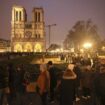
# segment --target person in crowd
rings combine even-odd
[[[81,82],[81,76],[82,78],[81,74],[82,75],[80,67],[81,66],[80,61],[78,61],[73,64],[75,64],[74,69],[75,74],[77,75],[76,82],[76,101],[79,101],[80,99],[80,92],[81,84],[80,86]]]
[[[60,98],[60,88],[62,77],[63,73],[60,69],[59,72],[57,74],[57,84],[55,90],[55,98],[58,102]]]
[[[9,105],[14,105],[14,101],[16,98],[15,84],[14,79],[15,81],[14,77],[15,79],[15,71],[13,67],[13,64],[11,63],[7,65],[8,77],[8,86],[10,91],[11,92],[7,93],[7,100]]]
[[[52,61],[48,61],[47,66],[48,66],[48,70],[50,75],[50,102],[54,102],[54,95],[55,97],[54,93],[56,93],[54,91],[56,87],[57,83],[57,78],[56,74],[57,68],[54,66]]]
[[[93,63],[95,63],[92,67],[93,72],[93,76],[92,89],[92,98],[91,96],[92,101],[92,105],[100,105],[100,100],[99,100],[97,95],[96,88],[95,83],[96,85],[97,78],[100,74],[101,63],[99,61],[97,62],[97,61]]]
[[[3,101],[5,93],[5,89],[6,89],[8,85],[7,84],[7,78],[5,74],[7,73],[5,72],[4,71],[4,70],[2,66],[0,66],[0,105],[3,105]]]
[[[42,105],[41,97],[40,96],[38,92],[37,91],[37,86],[36,79],[34,78],[36,78],[34,74],[33,76],[33,73],[26,72],[26,73],[25,77],[26,75],[25,79],[26,83],[25,81],[26,88],[26,92],[23,99],[24,101],[23,100],[23,105]]]
[[[91,94],[92,86],[93,77],[93,73],[91,69],[91,65],[87,65],[87,63],[82,73],[81,85],[82,89],[82,98],[86,99],[90,98]]]
[[[65,71],[62,78],[60,88],[60,105],[73,105],[73,103],[75,99],[75,81],[77,76],[76,75],[73,70],[74,68],[74,64],[69,64],[67,69]]]
[[[100,69],[100,73],[95,80],[94,84],[95,86],[95,92],[101,104],[101,105],[105,105],[105,82],[104,84],[105,78],[105,64],[104,64],[102,65],[101,65]]]
[[[64,55],[62,53],[60,56],[60,60],[63,61],[64,61]]]
[[[47,97],[50,86],[50,76],[48,70],[47,72],[47,68],[46,64],[41,64],[40,67],[40,74],[37,80],[37,85],[39,89],[39,93],[41,97],[43,105],[47,105]]]
[[[24,83],[24,76],[25,72],[23,68],[23,65],[18,65],[16,70],[15,73],[14,81],[15,87],[16,97],[17,105],[22,105],[23,97],[23,96],[25,92],[25,87],[23,81]]]

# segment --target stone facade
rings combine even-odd
[[[12,14],[11,29],[11,51],[16,52],[41,52],[45,51],[46,47],[45,29],[44,17],[44,13],[43,8],[33,8],[32,13],[32,21],[28,22],[27,19],[27,14],[25,8],[24,8],[20,6],[13,6],[12,10]]]
[[[10,52],[10,41],[8,40],[0,39],[0,53],[3,52]]]

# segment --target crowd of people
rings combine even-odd
[[[104,84],[105,78],[105,64],[101,64],[98,60],[98,59],[94,61],[94,62],[92,65],[90,59],[76,58],[75,59],[72,63],[68,63],[68,64],[65,70],[61,70],[61,71],[55,66],[54,65],[52,61],[48,61],[48,62],[46,65],[43,61],[39,66],[39,68],[40,72],[37,78],[37,79],[34,80],[30,75],[30,74],[26,72],[23,66],[24,65],[18,65],[14,71],[14,69],[12,64],[10,64],[6,67],[6,71],[1,65],[0,68],[0,105],[48,105],[48,103],[53,103],[56,101],[58,101],[60,105],[74,105],[75,102],[80,100],[81,98],[86,100],[91,98],[91,103],[92,101],[93,105],[105,105],[105,82]]]

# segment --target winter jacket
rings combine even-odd
[[[39,93],[42,94],[48,91],[48,90],[50,86],[50,78],[48,78],[49,73],[47,72],[49,71],[43,71],[45,72],[41,72],[38,78],[37,83],[39,89]]]
[[[96,79],[95,79],[94,83],[95,87],[95,91],[98,97],[105,97],[105,82],[104,84],[105,80],[105,73],[100,73]]]
[[[82,72],[82,76],[81,83],[82,87],[89,88],[91,89],[92,87],[93,78],[93,74],[92,70],[85,70]]]
[[[73,105],[73,101],[75,100],[75,84],[76,76],[73,72],[73,74],[69,73],[69,71],[65,71],[63,75],[63,77],[61,81],[60,92],[60,105]]]

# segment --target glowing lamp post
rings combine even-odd
[[[52,24],[45,26],[48,27],[49,31],[49,45],[50,47],[50,43],[51,35],[51,28],[54,26],[56,26],[56,24]]]
[[[86,43],[82,46],[86,49],[90,49],[92,46],[92,44],[90,43]]]
[[[89,58],[90,54],[90,49],[92,48],[92,44],[90,43],[86,43],[82,46],[85,48],[86,53],[85,53]]]

